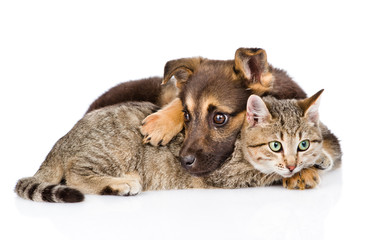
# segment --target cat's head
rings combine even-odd
[[[256,95],[251,95],[247,103],[247,111],[246,122],[242,130],[243,150],[246,159],[257,169],[266,174],[276,173],[286,178],[291,176],[303,169],[314,165],[316,161],[321,154],[322,148],[322,136],[319,124],[319,115],[318,110],[320,97],[322,90],[309,98],[301,100],[280,100],[270,97],[264,97],[263,99]]]

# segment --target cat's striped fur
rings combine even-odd
[[[170,143],[162,148],[143,144],[143,137],[139,130],[142,120],[157,108],[152,103],[136,103],[132,102],[103,108],[89,113],[74,126],[72,130],[57,142],[35,175],[31,177],[20,179],[15,187],[15,191],[20,197],[34,201],[55,202],[79,202],[83,200],[85,194],[135,195],[141,191],[167,189],[204,188],[233,188],[262,186],[269,185],[282,180],[282,176],[275,173],[262,173],[243,157],[243,141],[238,138],[234,152],[227,162],[221,167],[207,176],[198,177],[190,175],[180,164],[178,157],[184,135],[180,134]],[[242,128],[244,132],[249,128],[247,121]],[[296,104],[297,100],[294,100],[292,104]],[[305,169],[300,173],[304,173]]]

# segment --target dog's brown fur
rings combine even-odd
[[[139,80],[125,82],[113,87],[103,94],[91,104],[87,112],[88,113],[96,109],[102,108],[106,106],[114,105],[120,103],[131,101],[146,101],[151,102],[161,107],[169,103],[177,96],[178,92],[173,82],[163,85],[161,85],[162,79],[161,77],[152,77]]]
[[[182,166],[195,175],[205,175],[220,167],[233,152],[235,140],[244,120],[244,113],[246,102],[250,94],[254,93],[261,96],[271,95],[279,99],[294,98],[305,98],[306,94],[284,71],[268,65],[265,51],[261,49],[238,49],[234,60],[223,61],[200,58],[189,58],[170,61],[165,65],[164,82],[168,81],[173,75],[177,81],[177,85],[181,90],[179,96],[185,112],[189,117],[185,125],[186,135],[180,155]],[[164,114],[170,108],[165,108],[146,118],[143,133],[149,135],[158,132],[163,142],[167,142],[162,132],[172,132],[174,127],[171,122],[166,120],[166,116],[173,116],[181,114],[180,112]],[[227,115],[228,121],[222,126],[213,125],[213,117],[218,114]],[[149,132],[144,130],[158,121],[158,129],[153,129]],[[157,116],[165,116],[165,120],[159,120]]]
[[[195,175],[205,175],[220,167],[233,152],[235,140],[244,120],[246,102],[250,94],[254,93],[262,96],[271,95],[279,99],[295,98],[299,99],[307,97],[305,92],[282,70],[270,66],[267,61],[266,52],[261,49],[241,48],[236,51],[235,60],[211,60],[203,58],[187,58],[169,61],[165,67],[163,82],[167,83],[174,76],[176,80],[176,85],[180,90],[180,100],[176,100],[161,110],[145,119],[142,132],[145,136],[144,142],[150,142],[154,145],[165,144],[180,131],[183,125],[182,108],[191,118],[185,125],[186,132],[185,139],[180,155],[182,165],[191,173]],[[229,119],[223,126],[217,126],[213,123],[213,119],[216,114],[226,115]],[[156,86],[142,86],[145,93],[156,91],[148,88]],[[134,101],[141,99],[129,98],[125,101]],[[122,89],[123,93],[130,90]],[[158,103],[153,98],[152,103]],[[120,87],[115,90],[121,92]],[[163,92],[157,88],[157,92]]]
[[[184,118],[182,113],[183,109],[181,100],[179,98],[175,98],[172,102],[165,106],[164,111],[154,114],[148,116],[148,118],[143,121],[143,125],[140,132],[144,135],[143,144],[150,143],[155,146],[160,145],[165,145],[183,129]],[[160,128],[160,123],[164,123],[169,125],[169,131]]]

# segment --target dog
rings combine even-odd
[[[106,106],[114,105],[120,103],[130,101],[145,101],[154,103],[156,105],[161,107],[167,104],[176,98],[178,90],[172,81],[167,84],[162,85],[162,77],[151,77],[139,80],[133,80],[125,82],[113,87],[103,94],[90,105],[86,113],[88,113],[96,109],[102,108]]]
[[[169,84],[165,87],[149,82],[158,82],[158,78],[123,83],[111,89],[95,101],[90,107],[88,111],[125,101],[150,101],[164,108],[145,118],[141,131],[145,136],[144,143],[150,143],[154,145],[165,145],[178,133],[184,128],[185,138],[180,154],[180,160],[183,167],[190,173],[197,176],[204,176],[219,168],[233,152],[235,142],[245,118],[245,108],[248,97],[253,93],[262,96],[271,95],[279,99],[302,99],[307,97],[305,92],[289,77],[285,71],[274,67],[268,64],[266,52],[262,49],[256,48],[240,48],[236,50],[234,60],[211,60],[200,57],[176,59],[166,62],[162,84]],[[141,88],[143,93],[132,94],[128,92],[138,92]],[[165,101],[160,101],[164,96],[168,96]],[[154,97],[150,98],[147,93],[152,93]],[[168,100],[172,100],[169,104],[165,105]],[[176,89],[171,85],[175,82]],[[170,81],[173,76],[176,81]]]

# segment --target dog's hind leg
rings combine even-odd
[[[173,82],[162,85],[162,78],[156,77],[148,78],[135,81],[131,81],[125,82],[113,87],[103,94],[91,104],[87,112],[87,113],[92,111],[98,109],[120,103],[132,101],[144,101],[151,102],[161,107],[164,106],[176,98],[178,90]]]

